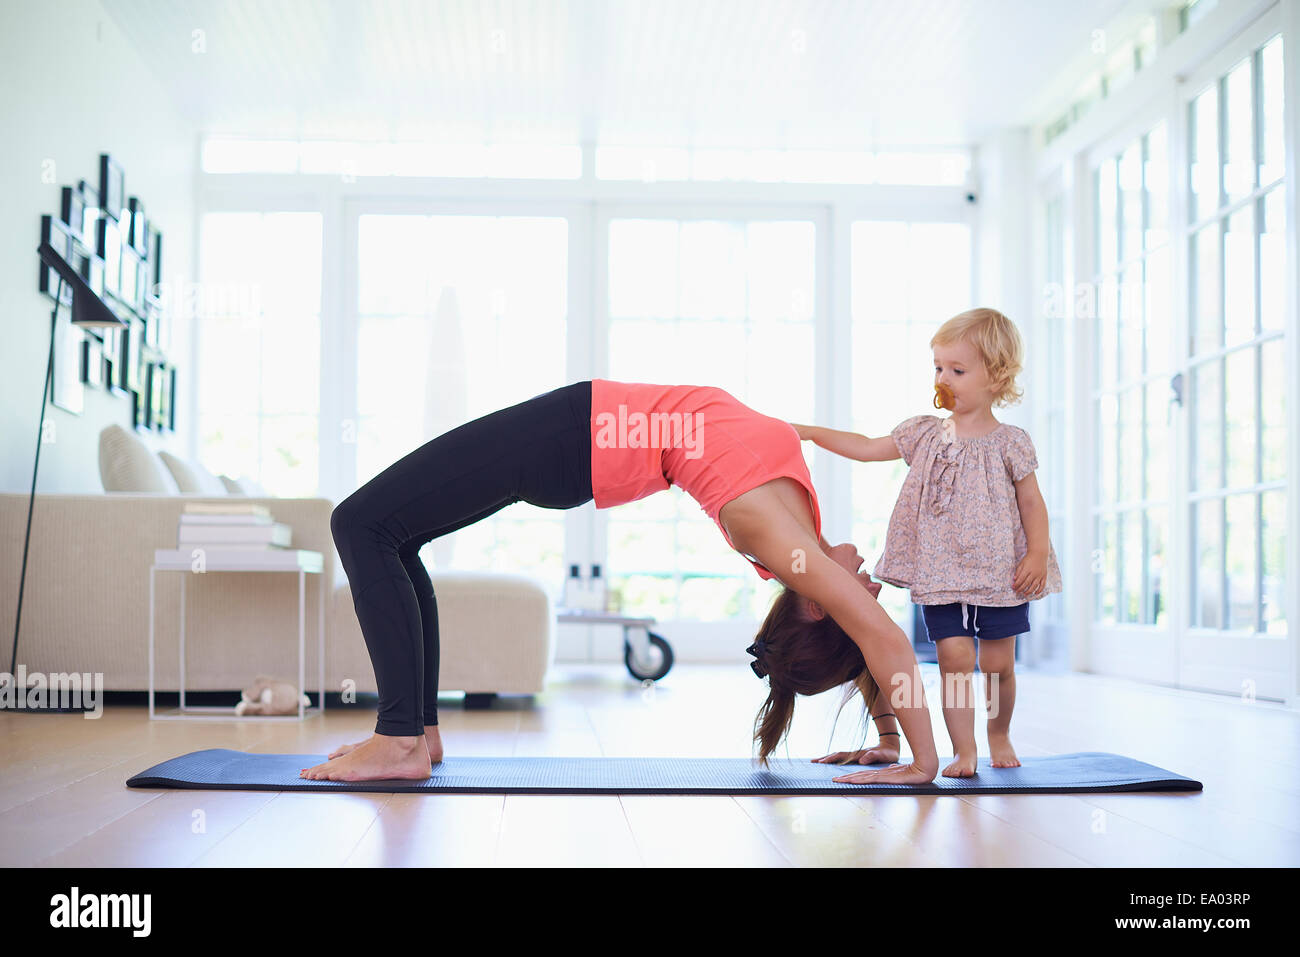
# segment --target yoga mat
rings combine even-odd
[[[304,780],[298,770],[324,762],[327,756],[244,752],[225,749],[206,749],[167,760],[127,779],[127,787],[291,791],[298,790],[439,793],[823,794],[909,793],[913,794],[1072,793],[1119,791],[1201,791],[1201,782],[1117,754],[1093,752],[1022,758],[1021,768],[990,768],[982,755],[975,777],[949,779],[940,775],[929,785],[834,783],[831,778],[867,768],[859,765],[825,765],[806,761],[774,760],[768,770],[745,758],[451,757],[434,766],[430,778],[418,781],[390,780],[355,782]]]

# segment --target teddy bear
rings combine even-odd
[[[284,681],[279,681],[268,675],[258,675],[251,687],[241,692],[241,700],[235,707],[235,715],[265,715],[292,714],[297,712],[299,697],[304,708],[311,703],[305,694],[299,696],[294,685]]]

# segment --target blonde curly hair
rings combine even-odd
[[[981,356],[994,391],[993,405],[1002,406],[1018,403],[1024,392],[1016,386],[1016,378],[1023,368],[1023,343],[1017,328],[1005,315],[994,309],[981,307],[965,311],[945,321],[930,341],[931,348],[937,345],[949,345],[964,340],[970,342]]]

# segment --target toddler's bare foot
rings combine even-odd
[[[973,751],[968,754],[959,753],[953,761],[942,771],[942,775],[952,777],[969,777],[974,775],[977,767],[977,753]]]
[[[1018,759],[1007,734],[1001,734],[989,733],[990,753],[990,766],[995,767],[1018,767],[1022,764]]]
[[[338,757],[321,764],[300,771],[300,778],[319,780],[358,781],[397,779],[421,780],[430,777],[431,768],[427,750],[416,737],[395,737],[376,734]]]
[[[425,739],[431,763],[440,763],[443,759],[443,749],[437,725],[425,725]],[[359,741],[352,744],[341,745],[328,755],[331,760],[350,752],[367,741]]]

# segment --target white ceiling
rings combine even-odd
[[[1038,121],[1044,91],[1087,63],[1092,34],[1130,5],[1128,0],[467,0],[101,0],[102,6],[204,131],[293,138],[482,140],[687,145],[848,148],[972,144],[998,128]]]

